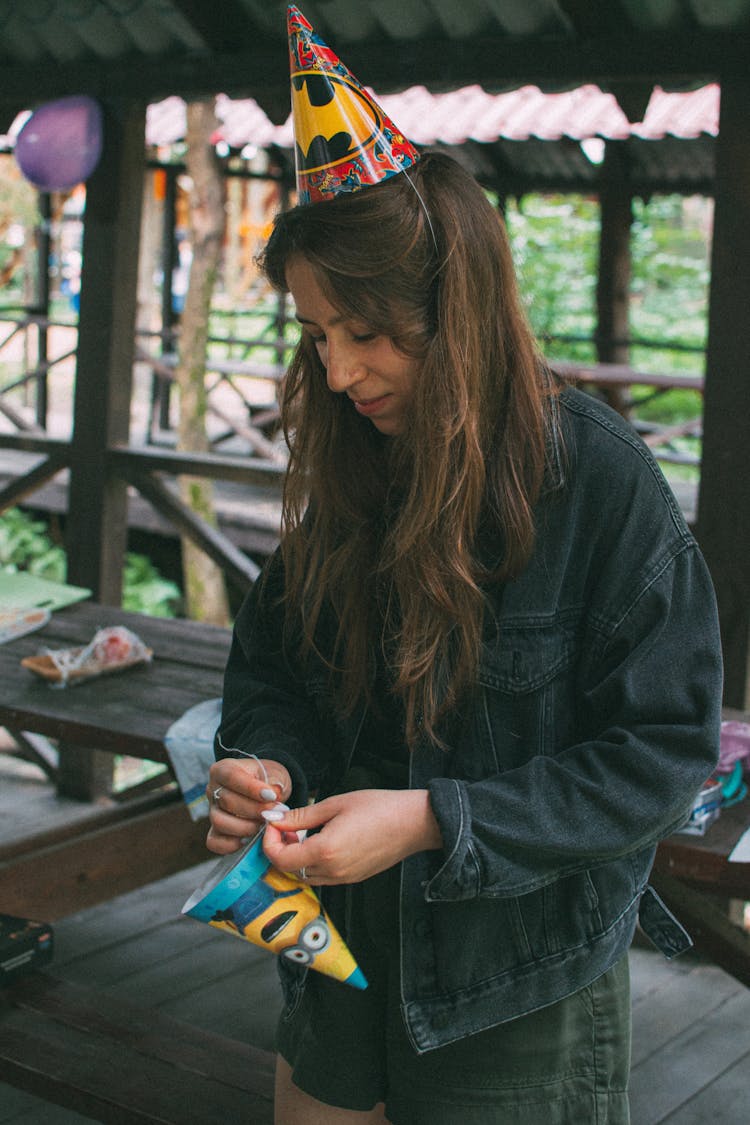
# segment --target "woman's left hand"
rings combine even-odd
[[[419,851],[442,848],[441,835],[429,801],[427,790],[390,790],[368,789],[333,796],[315,804],[290,810],[279,818],[273,812],[267,822],[263,848],[274,867],[287,872],[304,872],[307,882],[316,886],[359,882],[391,867],[406,857]],[[293,839],[290,833],[317,830],[301,842],[286,842]]]

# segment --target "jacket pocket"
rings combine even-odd
[[[480,770],[494,764],[496,772],[514,768],[539,755],[549,755],[572,741],[576,728],[575,681],[578,654],[577,635],[574,621],[556,620],[510,627],[503,625],[491,641],[485,639],[479,667],[479,721],[474,730],[479,749]]]
[[[493,899],[483,898],[451,903],[432,903],[429,907],[435,955],[435,967],[440,986],[445,992],[453,992],[479,985],[531,961],[533,957],[517,898]]]

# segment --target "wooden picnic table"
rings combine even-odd
[[[48,625],[41,630],[0,646],[0,725],[16,731],[28,731],[87,748],[128,755],[158,762],[169,762],[162,739],[173,722],[190,707],[206,699],[221,696],[223,674],[231,639],[230,630],[181,619],[154,618],[85,601],[54,612]],[[65,688],[53,687],[20,665],[21,658],[46,648],[55,649],[87,644],[99,628],[120,625],[131,629],[153,652],[153,661],[114,674],[102,676]]]
[[[718,818],[702,837],[677,833],[662,842],[658,848],[650,882],[672,909],[693,938],[696,949],[746,985],[750,986],[750,934],[730,918],[730,900],[750,902],[750,862],[735,862],[728,859],[743,834],[750,829],[750,797],[722,810]]]
[[[130,613],[87,601],[56,611],[43,629],[0,646],[0,724],[30,750],[45,754],[38,737],[56,740],[59,762],[48,765],[62,795],[92,802],[90,818],[50,830],[35,827],[22,837],[0,845],[0,912],[55,919],[205,860],[206,821],[192,822],[170,768],[145,789],[136,787],[131,796],[111,793],[112,763],[116,754],[170,764],[163,738],[172,724],[191,706],[221,695],[224,668],[231,640],[230,630],[190,621],[157,618]],[[43,650],[88,644],[99,627],[125,625],[153,650],[152,662],[62,688],[52,686],[21,666],[21,658]]]

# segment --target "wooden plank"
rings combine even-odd
[[[211,1045],[216,1054],[213,1060],[206,1054],[188,1065],[154,1056],[155,1035],[143,1035],[131,1044],[125,1023],[112,1028],[108,1037],[60,1025],[58,1018],[43,1019],[32,1013],[14,1012],[0,1021],[0,1077],[51,1101],[92,1117],[106,1125],[130,1125],[134,1123],[210,1125],[242,1120],[263,1125],[271,1125],[273,1116],[271,1080],[263,1093],[247,1092],[238,1083],[226,1084],[213,1076],[214,1072],[228,1069],[221,1064],[224,1042],[215,1040]],[[177,1021],[165,1021],[163,1042],[173,1042],[186,1058],[190,1053],[182,1041]],[[236,1066],[238,1077],[254,1073],[252,1061]]]
[[[273,1071],[272,1060],[266,1052],[240,1042],[161,1015],[152,1006],[145,1007],[119,996],[115,997],[104,991],[58,979],[52,974],[38,972],[26,975],[7,990],[11,1004],[18,1010],[52,1017],[65,1026],[112,1040],[126,1047],[134,1047],[154,1057],[200,1074],[210,1073],[212,1078],[252,1094],[266,1094]]]
[[[7,1084],[0,1084],[0,1123],[13,1122],[13,1125],[89,1125],[94,1119],[36,1097],[24,1091],[15,1089]]]
[[[58,452],[52,454],[26,473],[10,482],[0,490],[0,512],[12,505],[16,504],[51,479],[67,465],[67,455]]]
[[[660,873],[693,883],[705,885],[717,891],[723,891],[727,894],[750,899],[750,863],[728,862],[728,856],[741,836],[750,826],[750,803],[741,802],[736,805],[722,809],[720,816],[710,827],[704,836],[695,836],[684,834],[674,834],[660,844],[655,857],[654,870]]]
[[[53,828],[30,832],[20,839],[15,834],[11,839],[0,843],[0,863],[31,853],[57,846],[77,837],[84,831],[91,831],[109,827],[137,815],[172,804],[178,799],[175,783],[159,792],[132,799],[125,804],[109,803],[105,807],[95,806],[89,810],[83,822],[79,819],[64,820]]]
[[[178,800],[175,804],[136,816],[108,827],[85,831],[70,840],[0,863],[0,900],[6,913],[53,921],[201,861],[205,856],[206,823],[192,821],[182,801]]]
[[[714,1125],[745,1125],[748,1117],[750,1057],[749,1051],[705,1086],[688,1104],[681,1106],[675,1113],[664,1119],[664,1125],[706,1125],[707,1121]]]
[[[124,476],[133,469],[150,472],[163,472],[175,475],[183,473],[234,482],[244,485],[258,485],[274,489],[280,497],[286,470],[276,463],[257,458],[238,457],[208,453],[187,453],[170,450],[136,449],[123,444],[111,447],[110,456],[113,464]]]
[[[697,950],[710,957],[714,962],[741,982],[750,987],[750,935],[729,920],[725,899],[720,899],[704,891],[697,890],[682,882],[660,873],[652,872],[651,883],[689,932]]]
[[[270,1125],[272,1118],[273,1058],[269,1053],[163,1015],[151,1008],[143,1008],[124,998],[63,981],[43,973],[33,973],[6,990],[7,1007],[0,1015],[0,1076],[80,1112],[93,1113],[102,1122],[139,1121],[210,1123],[242,1120]]]
[[[681,1114],[694,1096],[701,1093],[714,1078],[745,1057],[750,1049],[750,993],[743,989],[712,1011],[696,1010],[694,1023],[686,1030],[676,1033],[665,1046],[635,1067],[631,1084],[631,1114],[634,1125],[658,1125],[671,1119],[676,1123],[681,1121]],[[729,1121],[734,1125],[744,1125],[747,1115]]]
[[[670,962],[659,955],[654,956],[649,953],[638,960],[638,950],[631,950],[631,974],[643,990],[638,996],[634,991],[632,1007],[633,1019],[632,1065],[634,1069],[646,1062],[657,1052],[672,1042],[676,1036],[690,1031],[696,1021],[714,1013],[720,1013],[721,1007],[732,998],[742,993],[743,985],[717,967],[687,955]],[[649,974],[649,985],[643,980],[643,974]]]
[[[65,976],[83,975],[82,979],[86,979],[88,957],[98,955],[98,951],[115,951],[119,945],[138,939],[142,933],[155,931],[175,918],[174,903],[182,905],[197,886],[201,884],[217,861],[214,856],[163,879],[142,886],[123,895],[61,919],[55,926],[55,970]],[[207,927],[202,927],[212,939],[225,935],[215,934]]]

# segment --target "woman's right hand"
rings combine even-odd
[[[222,855],[230,854],[238,850],[266,824],[261,812],[278,806],[285,808],[284,803],[291,793],[292,787],[291,778],[286,768],[277,761],[249,758],[226,758],[216,762],[210,768],[206,793],[209,804],[210,826],[207,837],[207,849]]]

